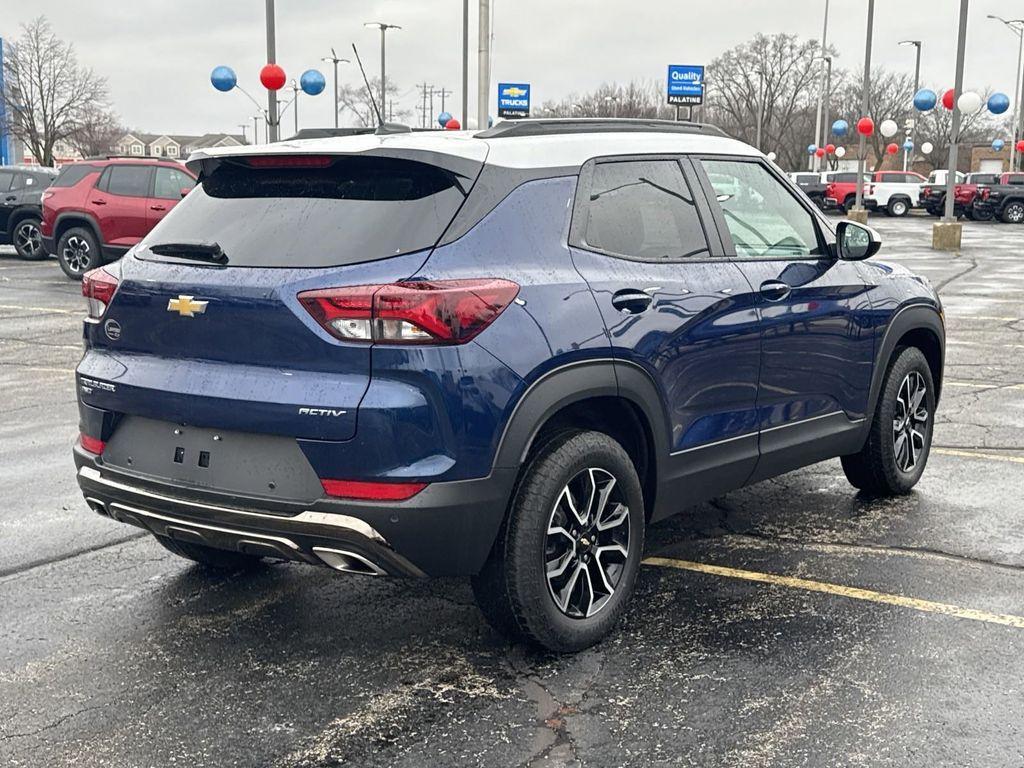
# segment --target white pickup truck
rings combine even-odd
[[[919,197],[921,185],[926,181],[925,177],[911,171],[878,171],[873,174],[867,191],[872,203],[864,203],[873,210],[882,211],[890,216],[899,217],[905,216],[912,209],[921,205]]]

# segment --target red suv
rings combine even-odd
[[[42,195],[42,220],[40,228],[45,251],[57,256],[62,269],[69,278],[80,280],[84,273],[102,264],[119,258],[132,246],[141,240],[196,183],[196,178],[183,166],[172,160],[112,158],[92,159],[65,166],[54,182]]]

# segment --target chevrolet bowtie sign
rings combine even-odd
[[[195,301],[193,296],[183,295],[179,295],[177,298],[169,299],[167,306],[167,311],[172,312],[176,312],[183,317],[193,317],[198,314],[203,314],[206,310],[208,303],[207,301]]]
[[[504,118],[528,118],[530,110],[530,85],[523,83],[498,83],[498,116]]]

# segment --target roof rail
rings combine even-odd
[[[626,132],[688,133],[701,133],[713,135],[726,136],[725,132],[712,124],[653,119],[615,118],[562,118],[560,119],[532,119],[503,121],[491,128],[475,134],[477,138],[491,139],[496,138],[527,137],[573,134]]]

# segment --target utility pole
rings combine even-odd
[[[824,67],[822,67],[820,79],[816,115],[815,139],[814,143],[818,144],[818,138],[821,134],[822,122],[823,94],[824,95],[826,75]],[[823,29],[820,54],[824,64],[826,53],[828,21],[829,7],[829,0],[825,0],[825,8]],[[812,154],[809,159],[809,170],[820,170],[819,160],[816,155]]]
[[[434,127],[435,112],[434,111],[434,96],[435,90],[432,85],[429,92],[429,101],[430,105],[429,110],[429,119],[427,127],[432,128]]]
[[[274,0],[266,0],[266,27],[267,61],[268,65],[276,62],[275,4]],[[278,125],[277,96],[275,91],[268,89],[268,104],[267,127],[268,141],[278,141]]]
[[[382,117],[386,107],[386,32],[390,29],[401,29],[401,26],[382,22],[367,22],[363,26],[379,28],[381,39],[381,43],[380,56],[381,60],[380,91],[378,104]]]
[[[933,233],[932,248],[940,250],[960,250],[963,226],[955,219],[955,190],[958,154],[958,146],[962,115],[957,102],[962,92],[969,0],[960,0],[960,8],[957,50],[952,118],[951,140],[949,152],[944,217],[933,225]]]
[[[868,116],[870,108],[870,98],[869,100],[871,55],[874,10],[875,0],[868,0],[868,8],[863,86],[861,110],[862,116]],[[867,214],[863,206],[863,179],[866,162],[866,137],[863,133],[859,135],[858,166],[856,185],[855,210],[858,215],[857,220],[863,219],[862,223],[866,222]]]
[[[900,45],[913,45],[916,49],[914,84],[914,94],[916,94],[920,88],[920,69],[922,41],[918,40],[904,40],[897,43]],[[914,148],[911,152],[916,151],[916,135],[917,119],[912,117],[913,123],[911,129],[910,138]],[[904,151],[904,166],[903,170],[906,171],[908,166],[908,152]]]
[[[421,115],[421,128],[428,128],[428,116],[427,97],[428,89],[432,89],[434,87],[425,82],[423,84],[417,87],[421,89],[422,100]]]
[[[333,68],[334,104],[334,127],[339,128],[339,101],[338,78],[338,64],[342,62],[347,63],[351,62],[347,59],[337,57],[334,47],[331,47],[331,57],[324,57],[320,60],[324,62],[333,62]]]
[[[478,127],[481,131],[488,127],[489,110],[490,58],[490,0],[479,0],[478,37],[478,101],[477,105],[478,119]]]
[[[1015,97],[1013,114],[1011,119],[1012,133],[1012,138],[1010,142],[1010,172],[1016,171],[1017,161],[1016,140],[1024,136],[1024,109],[1021,109],[1020,101],[1016,97],[1018,93],[1023,93],[1021,69],[1022,65],[1022,54],[1024,54],[1024,19],[1007,20],[997,15],[988,14],[987,18],[999,21],[1018,36],[1019,40],[1017,63],[1015,74],[1016,78],[1014,93]]]
[[[441,112],[445,112],[446,102],[446,96],[451,96],[454,92],[446,89],[442,87],[438,92],[441,100]]]
[[[468,128],[468,89],[469,53],[469,0],[463,0],[463,16],[462,39],[463,51],[462,74],[462,108],[461,121],[463,130]]]

